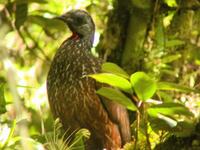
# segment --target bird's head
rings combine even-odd
[[[95,27],[94,23],[91,17],[86,11],[80,10],[72,10],[56,18],[60,19],[65,22],[73,33],[73,34],[77,34],[81,38],[90,38],[91,42],[93,42],[94,37]]]

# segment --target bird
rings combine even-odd
[[[119,104],[109,100],[96,94],[96,91],[99,85],[96,81],[88,76],[88,75],[102,72],[101,71],[101,66],[103,62],[100,58],[96,57],[90,52],[93,44],[95,31],[95,25],[93,20],[87,11],[79,9],[73,9],[57,17],[65,23],[73,34],[65,40],[58,49],[51,63],[47,78],[47,93],[51,111],[55,118],[59,118],[63,126],[64,130],[67,130],[72,133],[77,130],[84,128],[88,129],[92,135],[85,144],[87,150],[100,150],[104,149],[109,150],[115,150],[120,149],[123,145],[131,140],[131,136],[129,118],[126,108]]]

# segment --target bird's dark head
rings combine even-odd
[[[72,10],[58,17],[56,18],[58,18],[65,22],[73,33],[77,34],[82,38],[90,38],[91,42],[93,42],[94,37],[95,27],[94,23],[91,17],[86,11],[80,10]]]

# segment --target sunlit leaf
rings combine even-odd
[[[101,74],[98,74],[88,75],[93,78],[97,81],[103,83],[105,83],[118,88],[128,93],[132,93],[132,89],[131,84],[128,80],[120,76],[114,74],[108,73],[99,73]]]
[[[176,0],[164,0],[165,3],[170,7],[177,7],[177,3]]]
[[[156,91],[156,85],[155,81],[151,79],[148,75],[143,72],[137,72],[131,75],[131,83],[137,95],[140,99],[141,100],[145,101],[146,100],[152,97]]]
[[[174,83],[168,82],[160,82],[157,84],[157,88],[160,90],[170,90],[174,91],[187,92],[185,93],[189,92],[192,92],[199,93],[200,91],[198,91],[194,89],[184,86]]]
[[[147,109],[149,115],[153,117],[158,117],[158,114],[169,115],[167,116],[180,115],[189,116],[189,117],[193,116],[193,112],[192,114],[184,105],[177,103],[162,103],[164,104],[160,104],[154,105],[149,108],[148,107],[148,111]]]
[[[103,87],[97,91],[98,94],[107,98],[111,100],[115,101],[120,104],[124,106],[128,109],[133,111],[137,110],[137,108],[131,100],[132,99],[130,99],[121,92],[119,90],[111,88],[105,87]]]
[[[103,64],[102,67],[102,71],[105,72],[106,72],[118,75],[125,78],[129,78],[129,75],[121,68],[117,65],[113,63],[107,62]]]
[[[174,15],[175,15],[176,11],[168,11],[168,13],[167,16],[166,16],[163,18],[163,24],[166,29],[171,24],[171,21],[173,20]],[[168,42],[166,41],[166,42]],[[166,43],[165,43],[166,44]],[[166,46],[166,45],[165,45]]]

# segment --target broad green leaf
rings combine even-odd
[[[153,117],[149,116],[148,119],[153,130],[155,132],[159,133],[161,129],[162,130],[167,131],[171,132],[171,131],[176,129],[178,125],[178,121],[172,117],[171,117],[164,115],[160,114],[159,118],[157,117]]]
[[[174,61],[180,58],[181,58],[181,54],[177,54],[173,55],[170,55],[165,57],[161,59],[162,63],[169,63]]]
[[[168,82],[158,82],[157,85],[157,89],[160,90],[170,90],[174,91],[187,92],[185,93],[190,92],[200,93],[200,92],[194,89],[184,86],[174,83]]]
[[[157,116],[158,118],[166,122],[169,126],[173,128],[173,127],[177,126],[177,121],[169,117],[158,113]]]
[[[162,103],[164,104],[160,104],[154,105],[149,108],[148,107],[148,111],[147,109],[149,115],[153,117],[158,117],[158,114],[161,114],[171,116],[179,114],[177,115],[179,115],[192,116],[193,116],[193,112],[192,114],[184,105],[177,103]]]
[[[191,135],[193,132],[194,134],[195,129],[195,125],[194,121],[190,120],[184,121],[186,120],[178,122],[178,125],[176,126],[174,132],[173,130],[173,134],[175,134],[175,135],[180,137],[184,137],[188,136],[187,137]]]
[[[103,64],[102,67],[102,71],[105,72],[115,74],[125,78],[129,79],[129,75],[121,68],[117,65],[113,63],[107,62]]]
[[[176,40],[172,40],[166,41],[166,47],[170,48],[171,47],[180,46],[185,44],[185,42],[181,40],[175,39]]]
[[[161,130],[169,131],[169,132],[174,134],[178,136],[189,136],[192,131],[194,131],[195,126],[193,121],[192,120],[184,121],[178,121],[173,119],[171,120],[170,121],[171,117],[165,116],[163,116],[165,117],[163,118],[168,117],[167,119],[161,119],[153,117],[150,116],[149,119],[151,126],[154,131],[159,132]],[[176,127],[175,125],[175,120],[177,123]]]
[[[130,79],[131,81],[132,86],[134,89],[136,93],[139,98],[139,99],[144,101],[152,97],[156,91],[157,88],[156,85],[155,81],[151,79],[148,75],[143,72],[137,72],[133,74],[132,74]]]
[[[118,88],[128,93],[132,93],[132,89],[131,84],[127,79],[124,79],[124,78],[114,74],[108,73],[101,73],[99,74],[98,74],[88,75],[93,78],[97,81],[103,83],[105,83]]]
[[[173,102],[173,98],[172,97],[169,93],[162,91],[157,91],[156,93],[159,97],[159,99],[160,97],[162,101],[165,102]]]
[[[6,103],[4,95],[4,84],[0,84],[0,114],[2,114],[6,112]]]
[[[177,77],[178,75],[177,71],[175,70],[165,69],[161,69],[161,72],[167,75],[174,76],[172,77]],[[167,65],[165,65],[165,68],[167,68]],[[163,64],[163,66],[164,66],[164,65]]]
[[[28,10],[28,4],[27,0],[26,1],[22,3],[20,2],[16,4],[15,19],[15,25],[18,30],[22,25],[23,25],[27,18]]]
[[[115,101],[120,104],[124,106],[128,109],[133,111],[137,110],[137,108],[131,100],[132,99],[130,99],[123,94],[123,93],[116,89],[105,87],[100,88],[97,92],[98,94],[107,98],[111,100]]]
[[[153,117],[149,116],[148,119],[153,130],[158,133],[160,130],[171,131],[172,128],[170,126],[164,119],[161,119],[157,117]]]

